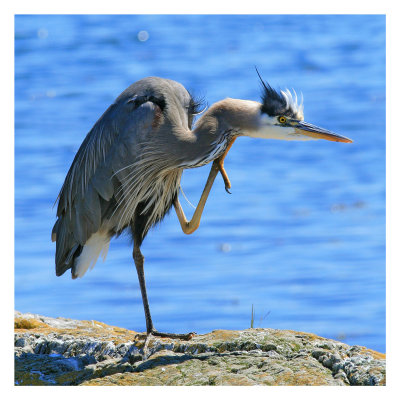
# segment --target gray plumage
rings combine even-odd
[[[189,114],[193,100],[185,88],[179,83],[165,79],[150,77],[141,80],[127,88],[105,112],[95,124],[84,140],[74,159],[59,195],[57,214],[58,219],[54,225],[52,237],[56,242],[56,275],[61,275],[68,269],[72,268],[72,276],[76,277],[76,259],[81,254],[83,246],[94,233],[101,231],[110,238],[121,233],[126,227],[133,226],[138,216],[145,217],[139,233],[142,240],[150,227],[161,220],[178,194],[180,180],[183,169],[211,161],[223,148],[211,157],[207,156],[213,152],[210,139],[206,136],[211,132],[200,132],[199,138],[190,131],[189,121],[193,116]],[[194,144],[196,153],[193,157]]]
[[[263,102],[227,98],[212,105],[196,123],[195,130],[191,127],[196,108],[194,99],[182,85],[172,80],[150,77],[141,80],[128,87],[103,114],[86,136],[73,161],[58,197],[57,219],[52,232],[52,240],[57,242],[55,260],[57,277],[70,269],[73,278],[82,277],[88,269],[94,266],[99,256],[105,257],[111,237],[118,235],[128,228],[132,235],[134,245],[133,256],[138,275],[145,314],[147,334],[185,339],[190,339],[193,334],[174,334],[157,332],[153,327],[147,295],[144,274],[144,258],[139,248],[149,229],[161,220],[173,205],[184,233],[193,233],[199,226],[202,213],[216,176],[220,171],[227,191],[231,186],[224,167],[224,158],[237,137],[243,135],[257,138],[291,140],[308,140],[323,139],[350,143],[351,140],[303,121],[303,107],[297,103],[297,96],[288,91],[277,92],[262,81],[264,89]],[[177,197],[183,169],[201,166],[213,162],[204,190],[191,220],[188,222]]]

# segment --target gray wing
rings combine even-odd
[[[93,233],[97,232],[115,200],[120,184],[118,180],[124,175],[123,169],[133,163],[140,155],[141,141],[152,134],[152,126],[159,110],[158,106],[151,102],[138,98],[132,85],[106,111],[96,123],[86,137],[74,159],[58,197],[57,219],[52,232],[52,240],[56,242],[56,275],[60,275],[73,266],[73,261],[81,252],[84,245]]]

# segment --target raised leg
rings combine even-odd
[[[147,295],[145,280],[144,269],[144,257],[140,251],[140,247],[135,244],[134,246],[133,255],[134,260],[137,271],[141,292],[145,315],[146,323],[146,327],[147,335],[151,335],[163,337],[182,339],[186,340],[190,340],[195,334],[195,332],[191,332],[187,334],[182,334],[164,333],[156,331],[154,328],[151,316],[150,311]]]
[[[225,184],[225,190],[230,194],[229,190],[231,187],[230,181],[224,168],[224,159],[232,145],[235,140],[235,137],[229,144],[222,156],[215,160],[214,160],[206,183],[202,194],[198,204],[193,215],[192,219],[188,221],[180,204],[178,197],[177,196],[174,202],[174,207],[180,223],[182,230],[185,234],[191,234],[199,227],[202,214],[211,189],[218,172],[220,172],[224,180]]]
[[[178,197],[177,196],[174,202],[174,207],[180,223],[182,230],[185,234],[191,234],[199,227],[202,213],[207,200],[209,194],[215,179],[219,171],[219,166],[215,159],[212,165],[207,181],[200,199],[192,218],[190,221],[188,221],[180,204]]]

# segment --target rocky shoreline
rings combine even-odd
[[[152,337],[144,350],[145,335],[95,321],[81,321],[62,318],[53,318],[32,314],[22,314],[15,311],[15,385],[164,385],[333,385],[338,386],[361,385],[386,385],[386,366],[385,355],[359,346],[351,346],[334,340],[322,338],[310,333],[270,329],[249,329],[241,331],[216,330],[206,334],[198,335],[188,341]]]

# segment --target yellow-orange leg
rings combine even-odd
[[[232,193],[228,190],[231,188],[231,184],[225,169],[224,166],[224,160],[228,152],[232,146],[236,138],[233,138],[228,145],[224,153],[216,160],[215,161],[222,176],[225,184],[225,190],[230,194]]]
[[[199,227],[202,214],[209,194],[213,185],[215,179],[219,171],[223,177],[225,184],[225,189],[229,192],[229,188],[231,187],[229,179],[224,168],[223,162],[225,157],[227,153],[231,147],[235,139],[233,139],[229,144],[227,148],[221,157],[213,161],[211,169],[200,199],[191,220],[188,221],[177,196],[173,204],[183,232],[186,234],[191,234]]]
[[[193,215],[192,220],[188,221],[180,204],[178,197],[175,198],[174,204],[175,210],[181,225],[182,231],[186,234],[191,234],[199,227],[201,218],[208,196],[213,185],[215,179],[219,171],[219,167],[214,159],[207,181],[200,199],[198,204]]]

